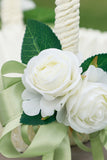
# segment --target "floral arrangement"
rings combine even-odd
[[[80,64],[79,56],[69,51],[63,51],[60,42],[54,33],[47,25],[30,19],[27,24],[26,30],[23,42],[21,55],[22,63],[15,61],[9,61],[4,64],[1,69],[1,77],[3,85],[3,89],[0,93],[0,120],[4,128],[0,140],[0,153],[9,158],[32,157],[39,156],[43,156],[43,160],[71,160],[71,152],[69,134],[71,134],[75,142],[79,147],[87,152],[92,152],[93,158],[95,160],[104,160],[104,157],[102,147],[104,146],[107,150],[107,129],[106,131],[107,123],[107,54],[98,54],[89,58]],[[24,153],[19,153],[14,146],[11,140],[11,136],[12,130],[21,125],[22,136],[24,141],[28,146]],[[91,145],[90,149],[79,140],[78,134],[82,136],[84,133],[89,135]],[[34,138],[30,141],[28,134],[28,128],[31,124],[35,134]]]

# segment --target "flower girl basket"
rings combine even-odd
[[[56,0],[56,6],[55,13],[56,13],[55,20],[55,25],[54,29],[53,29],[56,34],[61,42],[64,51],[65,50],[71,51],[76,54],[81,53],[81,61],[82,61],[90,56],[94,54],[99,53],[107,52],[107,33],[102,33],[99,31],[90,30],[84,29],[79,29],[79,18],[80,20],[79,13],[80,1],[78,0]],[[1,12],[2,25],[2,29],[0,32],[0,64],[3,64],[3,62],[11,59],[12,60],[16,60],[20,61],[20,56],[22,40],[23,39],[24,27],[22,19],[21,0],[2,0],[2,8]],[[12,131],[12,140],[13,144],[18,151],[22,152],[26,150],[27,146],[21,137],[20,126]],[[28,126],[28,132],[29,138],[32,142],[32,140],[35,134],[34,133],[32,126]],[[85,136],[80,137],[81,141],[87,141],[89,137],[85,135]],[[0,131],[1,135],[3,129],[1,125],[1,127]],[[73,140],[70,144],[74,144]]]

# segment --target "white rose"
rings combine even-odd
[[[22,78],[23,83],[26,89],[23,94],[22,97],[24,101],[22,106],[25,113],[32,116],[37,114],[41,111],[43,117],[52,115],[56,109],[56,111],[58,111],[63,107],[70,94],[74,94],[80,85],[81,79],[81,68],[79,68],[79,62],[77,58],[73,53],[56,49],[47,49],[43,51],[39,54],[39,55],[32,58],[28,63],[27,67],[24,72],[24,74]]]
[[[99,68],[95,68],[94,66],[90,66],[86,73],[84,74],[86,77],[83,81],[83,83],[80,90],[74,95],[70,97],[66,105],[66,110],[67,108],[66,115],[64,115],[65,109],[62,110],[58,113],[57,118],[58,121],[63,123],[69,126],[75,130],[81,133],[85,133],[88,134],[104,129],[107,125],[107,73],[103,71],[103,70]],[[63,118],[61,118],[62,116],[63,114]]]

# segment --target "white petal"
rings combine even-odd
[[[51,101],[55,99],[55,97],[47,94],[43,94],[44,99],[48,100],[46,101]]]
[[[38,115],[40,110],[40,107],[36,105],[38,104],[35,104],[36,100],[34,99],[33,99],[29,101],[24,101],[22,104],[23,109],[25,114],[29,115],[30,116]]]
[[[42,98],[40,103],[41,113],[43,117],[50,116],[52,116],[53,115],[55,110],[61,110],[59,109],[63,107],[62,98],[63,97],[59,98],[54,99],[56,100],[50,101],[45,100],[47,99]]]
[[[67,95],[63,97],[59,97],[51,101],[46,100],[43,96],[40,103],[41,112],[42,111],[45,115],[46,116],[50,116],[55,113],[53,112],[55,111],[60,111],[63,107],[70,96],[70,93],[68,94]]]
[[[52,116],[54,114],[54,110],[41,110],[41,116],[44,117]]]
[[[26,114],[30,116],[38,115],[40,111],[40,105],[41,95],[39,94],[34,97],[36,98],[30,99],[23,101],[22,106],[25,113]]]
[[[71,95],[73,93],[69,93],[63,97],[59,98],[56,98],[57,102],[57,104],[55,108],[57,111],[60,111],[64,106],[68,99]]]
[[[66,109],[66,107],[63,107],[58,113],[57,111],[57,115],[56,118],[59,123],[62,123],[66,125],[67,126],[69,126],[70,125],[68,121],[68,117]]]
[[[41,101],[40,102],[41,113],[42,117],[52,116],[54,113],[55,109],[54,108],[54,103],[53,105],[52,101],[48,101],[46,100],[42,97]]]
[[[87,76],[87,80],[91,82],[103,83],[107,84],[107,72],[104,71],[100,68],[96,68],[95,66],[91,65],[85,74]],[[103,77],[103,78],[102,79],[102,77]]]
[[[51,48],[53,49],[47,49],[40,52],[39,56],[36,56],[34,57],[28,62],[26,70],[24,72],[24,76],[26,76],[22,78],[24,84],[26,88],[34,90],[38,92],[44,96],[46,97],[44,98],[50,101],[51,100],[55,98],[53,97],[63,96],[72,89],[74,90],[75,86],[77,86],[77,82],[78,84],[81,77],[80,76],[79,62],[77,57],[71,52],[58,50],[59,49],[55,49]],[[35,86],[34,83],[33,85],[31,78],[32,80],[32,75],[30,78],[30,74],[31,75],[34,73],[36,65],[37,66],[41,66],[42,62],[45,63],[45,58],[47,63],[49,61],[51,60],[49,59],[53,57],[54,54],[54,58],[59,62],[66,64],[63,71],[61,70],[61,76],[59,74],[55,74],[58,79],[58,84],[55,83],[55,78],[54,76],[50,78],[49,81],[49,82],[52,81],[53,79],[53,83],[50,83],[51,89],[49,89],[49,84],[47,79],[46,84],[42,77]],[[73,76],[73,80],[74,86],[73,84],[71,88],[69,88],[69,86],[71,83],[72,70],[74,70],[74,75],[76,76]],[[61,85],[58,77],[62,77],[65,78],[61,81]],[[45,73],[44,75],[43,73],[43,77],[46,77]],[[75,69],[74,69],[74,65],[75,65]],[[45,89],[45,90],[43,89],[44,87]],[[65,89],[68,88],[68,90]],[[56,69],[55,71],[57,72]],[[57,86],[56,88],[54,87]],[[65,76],[64,74],[65,72]],[[50,79],[52,78],[52,80]],[[42,82],[43,80],[43,84]],[[42,76],[42,73],[41,74]],[[57,80],[56,81],[57,83]],[[42,83],[39,83],[40,82]]]
[[[22,94],[22,99],[25,100],[29,100],[35,98],[37,94],[33,94],[35,93],[28,91],[30,90],[25,89]]]
[[[31,88],[29,84],[29,83],[26,82],[26,76],[27,78],[26,74],[27,70],[27,69],[24,70],[24,74],[22,76],[22,82],[26,89],[31,90]]]

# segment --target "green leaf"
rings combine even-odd
[[[93,61],[97,55],[98,59],[97,57],[97,67],[102,69],[107,72],[107,53],[103,54],[99,54],[91,57],[84,61],[81,65],[81,66],[83,70],[83,74],[86,70],[87,72],[88,67],[92,64],[93,64]]]
[[[22,117],[21,115],[20,123],[27,125],[42,125],[51,123],[55,121],[56,121],[56,111],[54,115],[50,117],[45,119],[45,117],[43,121],[43,119],[40,112],[38,115],[34,116],[30,116],[26,115],[23,111]]]
[[[27,24],[26,30],[23,42],[22,49],[21,58],[23,63],[27,64],[30,59],[34,56],[38,55],[42,50],[50,48],[54,48],[61,49],[61,45],[60,42],[56,36],[50,28],[46,25],[40,22],[32,20],[29,20]]]

